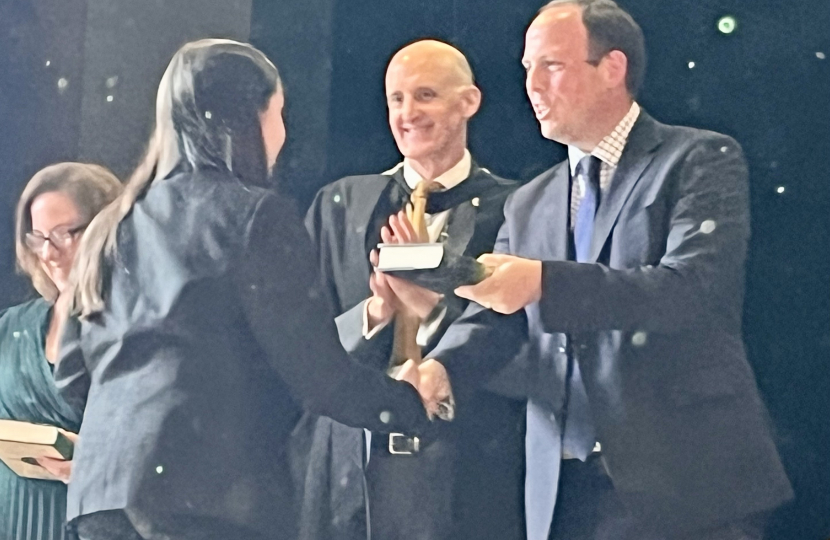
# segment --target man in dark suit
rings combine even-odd
[[[444,297],[399,278],[373,271],[369,255],[379,242],[399,240],[406,225],[396,214],[410,201],[410,194],[420,181],[437,181],[440,189],[429,196],[425,222],[430,241],[442,241],[448,251],[476,257],[492,250],[503,216],[503,203],[517,185],[494,175],[476,165],[467,149],[467,122],[478,110],[481,97],[467,60],[455,47],[426,39],[403,48],[390,61],[385,82],[390,127],[404,161],[387,173],[343,178],[320,190],[309,210],[306,223],[320,256],[322,273],[340,314],[336,320],[343,346],[357,359],[385,372],[392,356],[397,312],[406,307],[422,320],[417,332],[418,345],[426,350],[435,345],[449,324],[463,312],[468,302],[452,295]],[[325,418],[306,417],[298,434],[303,455],[300,480],[304,488],[302,515],[304,539],[363,540],[369,537],[385,540],[470,538],[507,540],[522,537],[521,492],[524,403],[481,391],[460,397],[466,408],[452,423],[436,425],[436,433],[417,442],[398,434],[387,436],[349,428]]]
[[[526,88],[544,136],[568,146],[568,158],[515,192],[508,201],[495,253],[481,259],[495,269],[492,277],[475,286],[459,288],[457,294],[477,302],[451,327],[422,367],[421,390],[436,400],[471,383],[497,368],[499,358],[482,355],[496,345],[517,349],[525,342],[530,369],[527,420],[526,515],[529,539],[718,539],[761,538],[764,515],[793,495],[773,443],[741,336],[744,265],[749,233],[747,168],[739,145],[727,135],[661,124],[653,119],[634,101],[646,64],[642,33],[631,17],[610,0],[555,0],[542,9],[527,31],[523,63],[527,71]]]

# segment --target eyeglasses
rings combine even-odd
[[[78,226],[63,226],[57,227],[51,231],[46,236],[38,232],[28,232],[25,237],[25,242],[28,248],[34,252],[41,252],[47,240],[57,250],[62,251],[70,246],[75,237],[87,227],[87,224]]]

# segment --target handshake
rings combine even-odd
[[[436,417],[442,420],[450,421],[454,418],[455,406],[448,374],[441,363],[433,359],[428,359],[419,364],[410,359],[405,362],[394,376],[398,380],[402,380],[408,382],[418,390],[428,415],[432,419]]]

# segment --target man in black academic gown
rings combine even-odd
[[[344,178],[320,190],[305,221],[319,253],[322,272],[340,316],[336,320],[343,346],[360,360],[385,372],[392,356],[395,316],[402,305],[419,315],[418,343],[426,354],[465,308],[467,302],[453,295],[442,296],[404,280],[373,271],[369,255],[379,242],[393,240],[403,223],[391,217],[405,207],[415,186],[422,180],[440,183],[439,190],[429,197],[425,220],[430,241],[441,241],[451,251],[475,257],[492,249],[503,218],[503,203],[516,184],[493,175],[473,162],[467,147],[467,122],[479,109],[481,97],[466,59],[455,47],[426,39],[403,48],[390,61],[385,81],[390,126],[404,161],[385,173]],[[455,396],[458,413],[452,422],[436,421],[434,434],[415,443],[402,435],[380,435],[347,427],[325,418],[306,417],[296,433],[303,454],[299,471],[303,492],[301,538],[337,540],[453,539],[470,538],[507,540],[524,536],[521,509],[522,477],[523,407],[520,402],[483,391]],[[497,347],[488,354],[501,354]]]

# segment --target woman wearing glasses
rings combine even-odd
[[[99,166],[76,163],[60,163],[41,170],[27,184],[17,206],[16,221],[16,252],[19,269],[29,277],[40,296],[36,299],[0,312],[0,419],[52,425],[76,433],[81,421],[79,413],[59,396],[52,374],[53,363],[57,357],[60,325],[59,314],[64,313],[67,297],[63,296],[79,239],[85,227],[97,213],[120,193],[121,185],[113,174]],[[63,483],[19,478],[0,461],[0,538],[7,540],[55,540],[64,538],[66,487]],[[64,469],[68,474],[68,464],[55,463],[49,468]]]

